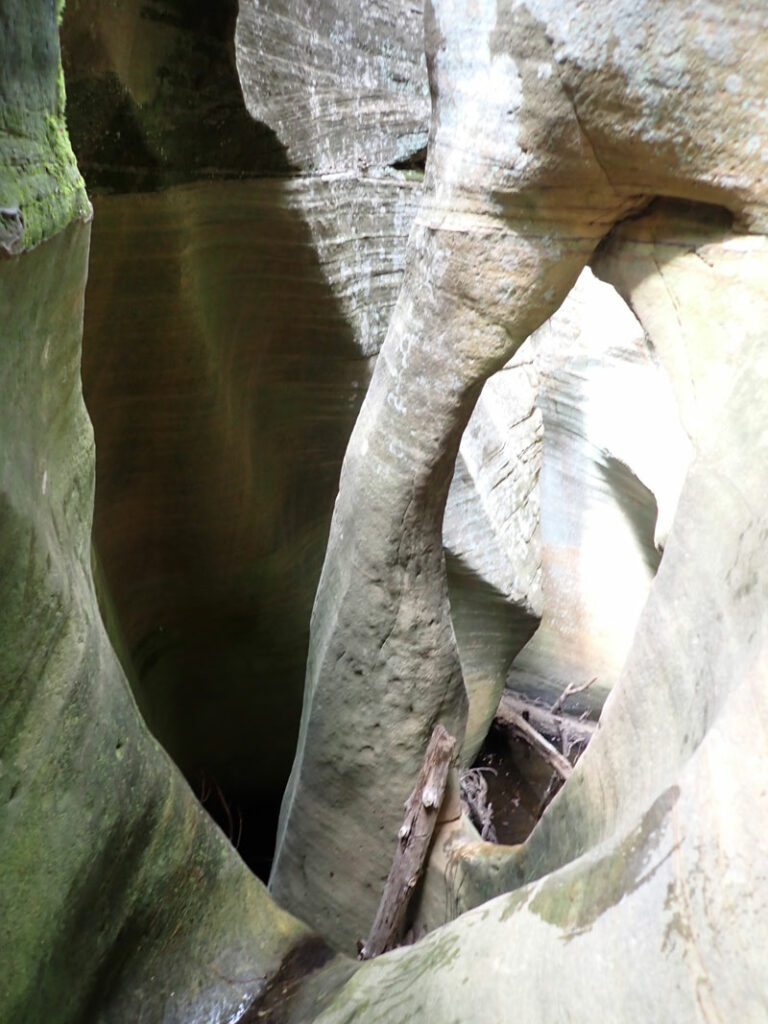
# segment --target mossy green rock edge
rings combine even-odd
[[[45,3],[26,0],[3,0],[0,16],[0,255],[18,255],[52,236],[72,220],[90,217],[91,207],[71,147],[65,123],[65,90],[59,50],[58,27],[64,0]]]
[[[0,740],[0,1019],[26,1022],[210,1022],[236,1019],[308,930],[278,908],[201,808],[177,770],[145,728],[98,612],[90,556],[95,446],[79,383],[83,306],[88,260],[90,208],[65,135],[56,4],[7,0],[0,11],[0,177],[4,260],[0,258],[0,389]]]

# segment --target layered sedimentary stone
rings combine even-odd
[[[765,76],[743,31],[766,29],[764,12],[749,3],[716,12],[719,46],[710,48],[686,6],[675,3],[672,17],[681,34],[675,74],[662,32],[652,32],[649,47],[634,49],[632,35],[654,15],[647,4],[612,7],[596,29],[584,8],[543,3],[527,7],[479,8],[441,3],[427,11],[427,48],[434,104],[425,198],[411,238],[404,284],[368,395],[348,450],[315,609],[299,750],[282,815],[272,889],[340,944],[351,946],[375,906],[375,879],[386,874],[389,843],[432,724],[439,719],[460,736],[466,711],[436,535],[458,440],[484,379],[559,305],[599,239],[617,219],[660,191],[727,201],[742,218],[758,223],[765,194],[760,159],[744,141],[754,122],[749,105],[760,102]],[[724,85],[740,60],[752,72],[730,94]],[[730,98],[712,114],[711,82],[721,84]],[[350,846],[368,867],[365,881],[349,865]],[[330,822],[350,822],[342,839]],[[660,122],[671,150],[660,152]]]
[[[252,121],[245,108],[234,59],[234,33],[238,0],[223,0],[215,5],[189,3],[184,0],[127,0],[119,5],[104,5],[97,0],[73,0],[65,9],[62,25],[63,64],[67,81],[68,124],[78,162],[91,191],[146,192],[185,182],[284,174],[287,166],[284,150],[267,124]]]
[[[638,975],[664,978],[684,1020],[703,1012],[739,1016],[765,1001],[764,976],[752,952],[763,944],[765,858],[760,843],[766,752],[762,734],[752,726],[764,716],[765,644],[759,624],[767,594],[762,553],[768,532],[761,509],[766,483],[763,457],[765,416],[758,396],[765,386],[764,329],[766,243],[763,237],[723,233],[719,217],[695,210],[661,211],[622,228],[600,264],[601,272],[617,281],[658,347],[677,354],[667,365],[679,366],[686,353],[697,351],[700,427],[694,438],[696,454],[687,478],[664,556],[625,668],[605,708],[600,729],[572,778],[520,852],[475,850],[466,854],[472,865],[458,887],[469,903],[537,878],[536,886],[520,891],[518,920],[533,912],[571,935],[565,971],[580,947],[615,949],[623,934],[632,936],[633,962],[612,992],[620,1001],[622,988],[640,998],[644,1016],[653,1013],[653,997],[641,995]],[[660,306],[673,302],[677,318],[657,335],[651,328]],[[674,979],[692,971],[698,984],[688,1001]],[[722,346],[721,323],[727,301],[730,348]],[[633,875],[625,869],[637,855],[644,866]],[[748,765],[744,758],[744,737],[750,735]],[[639,269],[657,268],[653,280]],[[738,979],[730,974],[732,963],[739,963]]]
[[[411,234],[405,279],[384,346],[346,454],[324,568],[313,613],[312,636],[299,747],[283,806],[271,886],[279,898],[348,949],[371,920],[388,867],[402,803],[416,774],[431,727],[439,720],[462,741],[466,712],[466,697],[450,616],[441,542],[443,510],[460,438],[485,378],[509,359],[517,346],[558,306],[622,201],[605,188],[604,176],[584,145],[572,108],[555,90],[541,101],[548,114],[541,136],[556,126],[573,147],[572,159],[541,170],[541,192],[527,197],[524,210],[513,193],[505,124],[511,99],[500,78],[491,91],[480,149],[467,150],[463,134],[476,129],[479,81],[494,82],[487,46],[488,25],[482,18],[461,31],[447,20],[430,26],[435,40],[443,28],[451,33],[450,44],[434,53],[432,88],[437,97],[426,197]],[[553,193],[564,199],[567,191],[572,219],[549,235]],[[580,201],[591,194],[590,224],[582,221]],[[483,189],[466,189],[483,167]]]
[[[417,175],[392,169],[369,176],[353,161],[346,174],[300,174],[276,131],[283,124],[273,110],[257,121],[248,114],[235,65],[235,3],[224,3],[209,11],[171,0],[110,6],[82,1],[67,11],[63,33],[74,142],[96,204],[82,367],[86,396],[99,442],[95,528],[102,604],[144,713],[153,730],[203,794],[222,788],[232,811],[219,807],[225,826],[237,839],[239,806],[245,814],[244,850],[263,874],[268,867],[272,834],[260,815],[274,813],[293,755],[305,666],[308,625],[343,454],[402,278],[405,244],[421,187]],[[407,36],[409,91],[421,94],[422,142],[426,131],[426,83],[420,38]],[[263,43],[257,55],[260,71],[276,83],[285,69],[284,56]],[[378,104],[394,106],[392,90]],[[396,61],[391,74],[406,74]]]
[[[512,661],[537,627],[542,611],[538,481],[541,462],[542,422],[535,401],[538,376],[528,356],[521,354],[488,380],[462,437],[446,506],[443,531],[452,618],[469,705],[462,761],[470,764],[484,739]]]
[[[347,0],[328,0],[321,4],[306,5],[298,0],[242,0],[236,37],[238,67],[249,112],[256,120],[272,126],[287,150],[290,162],[312,172],[366,172],[388,166],[423,163],[429,116],[429,102],[423,44],[422,3],[418,0],[395,0],[367,5],[363,11]]]
[[[303,926],[278,909],[199,806],[175,767],[146,730],[102,624],[90,567],[95,445],[80,386],[81,333],[90,230],[82,183],[71,163],[64,169],[60,191],[42,192],[37,164],[21,165],[15,155],[30,139],[0,131],[1,186],[18,195],[35,194],[42,206],[24,222],[34,228],[11,258],[0,259],[0,308],[3,312],[0,352],[0,567],[0,859],[4,868],[0,896],[0,1016],[3,1020],[120,1022],[144,1019],[192,1022],[230,1019],[242,1011],[290,949],[308,934]],[[46,97],[38,114],[62,131],[56,22],[49,4],[25,4],[23,13],[9,6],[0,39],[0,75],[12,68],[17,94],[32,97],[39,84]],[[59,170],[56,152],[41,154],[50,182]],[[69,144],[62,138],[48,143],[60,153]]]
[[[343,946],[365,931],[377,893],[369,879],[387,868],[401,801],[409,791],[430,726],[439,718],[461,735],[465,701],[450,621],[441,550],[442,510],[461,433],[483,380],[556,307],[627,196],[664,190],[728,201],[736,214],[761,222],[764,69],[753,42],[765,25],[759,4],[709,8],[698,22],[690,4],[669,4],[657,30],[652,4],[612,5],[595,26],[581,6],[531,2],[540,25],[519,9],[442,3],[429,27],[436,102],[434,175],[413,238],[406,283],[348,456],[315,614],[303,732],[283,821],[275,889]],[[765,555],[765,252],[765,239],[688,229],[681,248],[644,237],[621,287],[659,348],[669,347],[673,387],[686,391],[678,367],[698,363],[696,337],[711,322],[727,327],[729,385],[717,380],[714,343],[696,369],[702,383],[682,417],[698,449],[632,651],[589,753],[522,851],[467,848],[455,868],[451,913],[501,892],[502,896],[426,940],[358,970],[337,963],[313,982],[276,991],[275,1016],[332,1021],[434,1017],[476,1021],[478,1011],[505,1020],[511,1004],[532,1021],[591,1014],[608,1019],[761,1019],[765,1005],[765,765]],[[76,346],[45,348],[80,313],[83,229],[0,267],[22,324],[4,350],[4,380],[38,382],[1,412],[3,438],[28,440],[4,466],[3,560],[12,568],[3,621],[11,640],[2,750],[9,808],[28,828],[3,831],[4,863],[12,865],[3,898],[27,911],[14,927],[4,1013],[50,1019],[233,1019],[303,930],[272,907],[203,818],[163,756],[142,730],[98,620],[87,563],[90,450],[76,383]],[[651,324],[668,299],[645,278],[658,265],[676,322],[663,337]],[[723,306],[722,285],[736,283],[735,299]],[[686,354],[673,348],[681,328]],[[754,755],[745,769],[745,736]]]
[[[688,359],[698,368],[678,386],[693,385],[700,424],[694,438],[696,453],[682,490],[665,551],[624,670],[606,705],[596,736],[572,776],[523,847],[512,849],[477,843],[447,848],[453,912],[484,903],[418,943],[365,966],[341,985],[330,968],[324,984],[336,984],[335,996],[314,1019],[327,1024],[355,1021],[385,1022],[401,1011],[406,997],[408,1016],[474,1022],[479,998],[488,1019],[506,1019],[511,1004],[529,1021],[576,1018],[585,1012],[614,1021],[666,1018],[689,1021],[763,1018],[767,995],[762,955],[768,918],[765,793],[768,788],[766,641],[762,625],[768,593],[766,566],[766,410],[761,397],[768,383],[764,324],[768,315],[768,247],[765,237],[726,232],[706,208],[664,209],[620,227],[599,266],[621,289],[659,351],[665,350],[673,367]],[[677,313],[673,320],[658,315],[671,304]],[[728,323],[728,346],[722,344],[722,327]],[[596,984],[593,965],[604,967]]]
[[[681,425],[670,383],[639,323],[615,291],[585,270],[559,311],[524,346],[539,374],[538,402],[543,416],[544,436],[540,485],[544,615],[539,630],[514,663],[508,685],[551,702],[568,686],[595,681],[579,698],[583,705],[598,711],[622,668],[667,535],[690,456],[690,443]]]
[[[99,553],[144,710],[153,729],[193,779],[202,771],[241,796],[267,799],[282,788],[293,753],[305,659],[308,622],[343,450],[370,376],[370,357],[400,280],[402,247],[385,245],[406,232],[415,189],[406,182],[383,181],[363,195],[351,181],[261,180],[195,184],[147,195],[97,196],[83,368],[86,396],[99,440],[96,533]],[[335,212],[355,207],[361,230],[353,237],[336,235]],[[367,318],[356,333],[341,310],[346,303]]]

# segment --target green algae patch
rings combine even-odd
[[[53,4],[44,0],[5,0],[0,17],[0,256],[16,256],[55,234],[73,220],[90,218],[91,209],[70,143],[65,120],[65,94],[58,39],[58,23],[63,3]]]
[[[544,881],[529,904],[529,909],[543,920],[562,928],[566,941],[587,931],[601,915],[651,879],[661,866],[675,851],[675,845],[659,857],[659,847],[665,833],[663,826],[679,798],[679,787],[673,786],[663,792],[650,807],[637,827],[631,832],[608,854],[586,865],[582,861]]]
[[[31,251],[0,261],[0,307],[4,312],[0,365],[3,399],[0,408],[0,714],[0,951],[0,1020],[63,1024],[158,1020],[187,1024],[230,1019],[245,1008],[306,928],[279,910],[204,812],[174,766],[146,730],[100,618],[91,568],[91,531],[94,479],[94,441],[80,386],[81,332],[91,224],[76,220]]]

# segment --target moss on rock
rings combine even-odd
[[[75,218],[90,217],[90,206],[68,137],[64,116],[65,94],[58,40],[58,21],[64,0],[55,3],[23,0],[6,0],[0,13],[0,255],[16,255],[50,237]]]

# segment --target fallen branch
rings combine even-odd
[[[365,960],[373,958],[396,944],[402,932],[408,906],[422,872],[444,795],[450,767],[455,752],[455,739],[439,724],[434,728],[415,787],[405,805],[405,816],[398,833],[398,842],[393,861],[370,933],[359,954],[359,959]]]
[[[502,700],[497,710],[495,718],[498,723],[512,731],[527,742],[553,769],[563,780],[569,778],[573,770],[572,766],[566,757],[562,754],[521,714],[514,710]]]
[[[538,732],[546,737],[554,737],[567,738],[569,744],[580,743],[587,745],[592,738],[596,729],[596,723],[588,719],[576,718],[569,715],[556,715],[548,708],[534,702],[513,691],[505,690],[500,701],[499,712],[509,711],[524,717]]]

